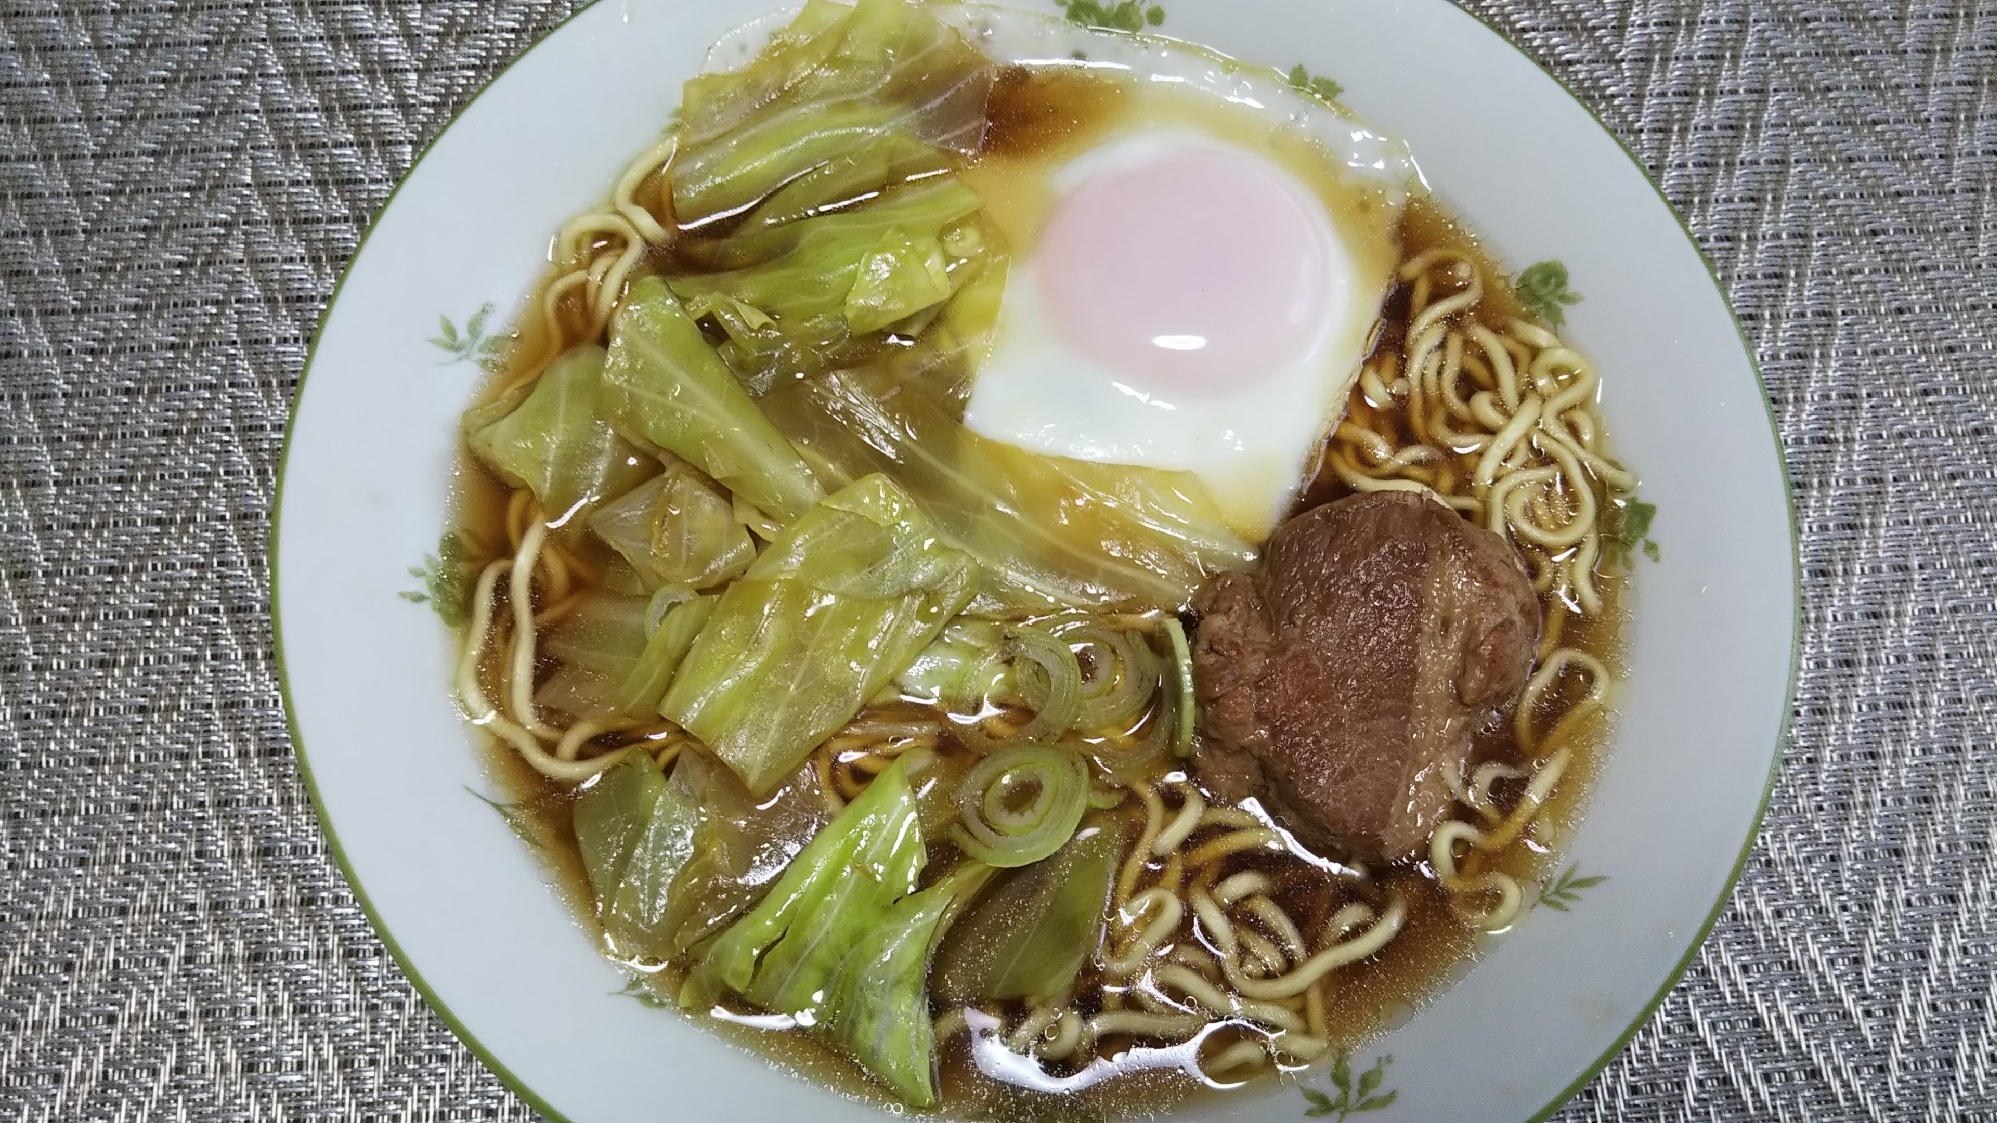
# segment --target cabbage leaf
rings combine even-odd
[[[648,598],[599,593],[584,597],[570,613],[550,629],[542,653],[559,660],[561,665],[535,693],[536,703],[583,719],[599,721],[619,717],[642,719],[655,716],[659,702],[675,672],[718,600],[718,596],[693,596],[671,608],[656,628],[647,632]]]
[[[892,903],[913,892],[927,859],[905,761],[898,758],[790,862],[779,881],[760,902],[719,936],[690,973],[681,994],[681,1008],[702,1010],[726,992],[732,992],[769,1011],[793,1015],[818,1009],[833,971],[866,933],[881,922]]]
[[[914,0],[860,0],[853,8],[814,0],[749,65],[735,72],[703,74],[688,82],[683,92],[680,148],[671,171],[674,208],[680,222],[690,227],[743,212],[783,188],[877,146],[887,137],[903,137],[928,147],[968,154],[977,151],[984,135],[986,103],[996,76],[996,65]],[[869,184],[847,173],[824,177],[828,199],[886,187],[891,179]],[[893,176],[898,160],[855,161]]]
[[[974,710],[988,697],[1006,697],[1012,692],[1010,662],[998,655],[1005,638],[1003,626],[996,621],[967,616],[952,622],[938,639],[922,651],[896,678],[896,685],[903,696],[954,711]]]
[[[658,705],[678,668],[718,602],[718,596],[697,596],[670,608],[649,638],[641,656],[619,686],[612,708],[621,713],[636,717],[656,713]]]
[[[796,223],[779,235],[807,248],[830,273],[813,278],[804,258],[760,265],[739,272],[675,279],[672,283],[687,295],[686,312],[723,336],[716,350],[752,394],[760,398],[783,384],[826,372],[885,361],[903,367],[966,356],[989,340],[999,310],[1007,264],[1002,240],[976,215],[937,225],[939,204],[947,216],[968,202],[950,183],[939,182],[908,191],[880,207]],[[809,315],[799,315],[793,305],[781,321],[741,298],[752,294],[744,283],[767,284],[785,268],[791,281],[813,285]],[[779,251],[744,236],[740,258],[761,257]],[[912,220],[914,231],[896,220]]]
[[[967,554],[944,544],[907,494],[884,475],[863,477],[815,506],[769,546],[743,576],[727,588],[679,669],[659,710],[708,745],[758,795],[766,793],[896,676],[974,596],[980,569]]]
[[[801,324],[828,314],[844,312],[867,263],[893,232],[942,253],[940,243],[946,228],[976,213],[983,203],[975,192],[952,177],[906,187],[866,207],[804,219],[770,231],[738,235],[704,251],[710,264],[722,266],[724,271],[673,277],[671,283],[674,293],[691,304],[706,305],[723,296],[773,318],[780,325]],[[948,288],[915,308],[938,303],[950,294]],[[854,324],[851,330],[861,333],[878,329]],[[727,264],[733,261],[757,262],[737,268]],[[703,252],[688,248],[689,256]]]
[[[562,666],[535,692],[536,704],[595,721],[618,715],[616,696],[620,685],[636,671],[648,644],[645,627],[646,599],[601,592],[585,596],[569,614],[549,629],[540,652],[559,660]]]
[[[637,754],[602,774],[581,792],[574,806],[574,829],[610,953],[623,959],[667,960],[674,951],[664,926],[671,886],[691,854],[699,810],[683,790],[670,784],[649,754]]]
[[[1101,464],[1043,455],[975,435],[961,425],[934,392],[925,393],[886,368],[834,372],[762,398],[763,409],[830,485],[879,471],[892,474],[954,545],[974,555],[983,569],[982,595],[973,610],[997,614],[1071,607],[1098,610],[1183,609],[1197,587],[1216,572],[1246,566],[1256,557],[1251,546],[1224,526],[1203,485],[1190,473]]]
[[[733,501],[685,464],[677,461],[663,473],[598,510],[589,521],[590,528],[629,562],[649,589],[668,584],[682,584],[697,589],[709,589],[740,575],[756,555],[746,527],[735,517]]]
[[[745,233],[760,232],[798,220],[852,207],[898,186],[953,170],[953,155],[898,132],[879,137],[802,175],[774,193],[751,213],[744,225]]]
[[[977,1001],[992,998],[1034,998],[1059,996],[1071,987],[1082,965],[1093,957],[1100,943],[1110,894],[1125,840],[1110,821],[1091,821],[1055,855],[1020,870],[978,902],[968,920],[939,949],[932,986],[947,1001]]]
[[[950,277],[940,238],[932,236],[912,236],[898,226],[888,229],[861,260],[844,305],[844,315],[853,331],[864,333],[878,331],[947,299],[951,294]]]
[[[469,447],[476,456],[509,484],[530,488],[550,522],[624,492],[658,468],[601,418],[601,403],[606,351],[587,343],[567,350],[555,359],[520,403],[500,418],[481,425],[469,434]]]
[[[927,858],[906,758],[897,760],[800,852],[764,899],[714,940],[690,973],[679,997],[682,1009],[706,1009],[726,993],[734,993],[764,1009],[793,1016],[850,1051],[853,1058],[914,1107],[935,1103],[935,1044],[925,992],[928,964],[940,931],[992,872],[968,861],[927,891],[914,891]]]
[[[925,985],[931,955],[955,916],[993,874],[993,868],[968,860],[930,888],[901,899],[840,963],[827,993],[828,1035],[913,1108],[926,1108],[935,1105],[936,1044]]]
[[[608,412],[621,430],[676,454],[772,517],[787,523],[801,516],[824,493],[796,451],[770,423],[662,281],[648,277],[632,286],[616,319],[603,376]]]
[[[670,779],[674,788],[699,809],[691,855],[676,879],[661,930],[677,956],[713,938],[731,921],[755,905],[788,867],[791,861],[832,819],[815,768],[802,768],[774,793],[760,800],[750,794],[730,770],[700,751],[683,750]]]

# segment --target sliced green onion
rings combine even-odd
[[[1086,748],[1090,756],[1110,777],[1131,778],[1144,772],[1168,751],[1172,739],[1173,723],[1170,709],[1161,704],[1145,719],[1143,736],[1132,743],[1126,736],[1092,739]]]
[[[1055,634],[1072,647],[1083,647],[1081,698],[1077,721],[1078,728],[1091,731],[1128,728],[1148,705],[1159,684],[1158,660],[1145,640],[1130,633],[1118,631],[1097,620],[1087,620],[1058,629]]]
[[[1074,727],[1081,707],[1082,673],[1076,657],[1066,641],[1039,628],[1022,626],[1014,629],[1004,649],[1014,668],[1014,680],[1021,697],[1035,713],[1033,720],[1016,734],[1019,741],[1056,740]]]
[[[1052,855],[1072,837],[1090,800],[1089,765],[1075,752],[1055,746],[1027,743],[995,751],[965,773],[955,792],[960,821],[952,827],[952,839],[968,856],[992,866],[1007,868],[1027,865]]]
[[[1177,701],[1173,731],[1173,750],[1176,756],[1183,758],[1190,755],[1195,725],[1195,700],[1192,663],[1188,640],[1181,622],[1175,617],[1166,615],[1161,622],[1170,641],[1174,674],[1177,690]]]

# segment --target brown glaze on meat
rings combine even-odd
[[[1202,780],[1224,799],[1257,795],[1307,844],[1340,846],[1359,856],[1399,858],[1422,847],[1452,798],[1448,776],[1459,774],[1477,728],[1516,701],[1530,670],[1541,618],[1530,580],[1509,544],[1430,498],[1409,492],[1381,492],[1350,497],[1291,518],[1274,531],[1257,571],[1221,574],[1200,591],[1193,605],[1201,617],[1192,648],[1203,738],[1198,763]]]

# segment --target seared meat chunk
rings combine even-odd
[[[1202,781],[1225,798],[1255,795],[1301,840],[1367,857],[1399,858],[1421,849],[1451,800],[1450,774],[1460,775],[1475,732],[1496,711],[1514,704],[1529,674],[1541,618],[1534,591],[1515,551],[1503,539],[1420,493],[1389,491],[1355,496],[1302,513],[1276,528],[1257,570],[1222,574],[1202,588],[1193,604],[1200,617],[1192,650],[1203,740],[1198,762]]]

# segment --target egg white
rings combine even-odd
[[[1031,12],[966,3],[937,9],[995,60],[1038,68],[1081,68],[1161,94],[1136,98],[1128,116],[1024,190],[1008,183],[1003,193],[1048,196],[1031,206],[988,198],[988,211],[1002,217],[1015,254],[995,339],[977,374],[963,423],[978,434],[1047,455],[1194,473],[1203,482],[1228,526],[1252,541],[1261,541],[1292,505],[1322,439],[1341,415],[1391,276],[1391,256],[1382,253],[1415,174],[1405,148],[1311,96],[1295,91],[1277,73],[1247,67],[1205,49],[1151,37],[1092,31]],[[1258,163],[1302,198],[1321,223],[1316,235],[1330,282],[1308,345],[1288,362],[1234,388],[1187,393],[1133,384],[1069,348],[1054,330],[1034,275],[1034,243],[1052,205],[1091,176],[1187,147],[1227,150]],[[1307,137],[1318,158],[1299,161],[1276,156],[1297,136]],[[1374,205],[1332,209],[1345,195],[1366,195]],[[1201,98],[1223,107],[1214,112],[1177,110]]]

